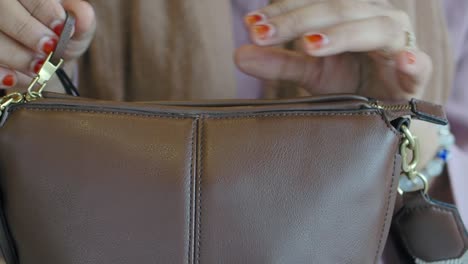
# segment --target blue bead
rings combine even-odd
[[[443,161],[447,161],[449,157],[449,153],[450,154],[448,149],[444,149],[440,150],[437,154],[437,157],[443,160]]]

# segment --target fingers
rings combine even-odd
[[[401,50],[406,44],[406,32],[402,30],[398,24],[394,23],[393,19],[387,16],[379,16],[366,19],[342,23],[325,29],[319,32],[312,32],[308,33],[303,37],[304,49],[309,55],[316,56],[327,56],[334,55],[346,52],[363,52],[375,50],[385,50],[391,52]]]
[[[89,46],[94,36],[96,29],[96,20],[95,13],[93,8],[87,1],[77,0],[65,0],[63,3],[64,8],[70,11],[76,16],[75,33],[68,46],[68,49],[65,51],[64,58],[69,60],[77,58],[83,54]]]
[[[0,32],[0,64],[12,69],[19,71],[32,76],[35,72],[35,68],[39,67],[40,61],[44,59],[44,57],[38,55],[17,42],[8,36]]]
[[[64,56],[66,60],[70,61],[82,55],[88,47],[94,35],[96,27],[96,21],[94,11],[92,7],[87,1],[81,0],[20,0],[16,1],[6,0],[0,0],[0,65],[2,74],[1,79],[8,75],[6,84],[2,84],[0,79],[0,87],[18,86],[39,71],[43,64],[46,55],[55,50],[58,40],[58,38],[62,31],[66,14],[65,10],[72,12],[76,17],[75,33],[66,50]],[[16,81],[11,84],[10,79],[10,74],[5,75],[7,72],[14,73],[13,76],[16,76]]]
[[[264,48],[251,45],[247,45],[236,50],[235,61],[239,69],[245,73],[254,77],[267,80],[284,80],[296,82],[302,85],[308,86],[312,83],[317,82],[321,74],[320,59],[303,56],[302,54],[282,49],[267,47],[269,48]]]
[[[17,78],[16,72],[14,71],[0,66],[0,89],[7,89],[15,87],[18,81]]]
[[[27,88],[31,81],[31,77],[23,74],[19,72],[14,71],[11,69],[1,66],[0,67],[0,89],[6,89],[15,91],[19,91],[19,89],[22,89]]]
[[[431,58],[425,53],[421,51],[417,50],[405,50],[395,55],[396,68],[402,73],[400,80],[401,86],[404,91],[411,94],[418,94],[422,88],[426,86],[430,79],[432,73],[433,67]]]
[[[274,17],[279,15],[293,10],[304,6],[313,2],[317,2],[321,0],[305,0],[285,1],[283,0],[269,5],[258,11],[248,14],[245,18],[245,22],[248,27],[260,22],[264,22],[268,18]]]
[[[65,18],[65,11],[61,5],[59,0],[20,0],[20,2],[29,12],[29,13],[44,25],[48,26],[51,29],[58,35],[60,35],[63,25]]]
[[[313,3],[273,17],[269,17],[262,22],[257,23],[250,28],[252,39],[257,45],[275,45],[298,38],[307,32],[313,31],[317,31],[344,23],[378,17],[388,17],[390,22],[394,23],[403,33],[405,28],[410,29],[410,22],[408,16],[404,13],[400,11],[380,5],[376,5],[369,2],[352,0],[332,0],[330,1],[322,1]],[[284,1],[292,6],[294,1]],[[386,34],[381,31],[380,34]]]
[[[30,14],[27,9],[25,9],[19,1],[0,0],[0,10],[3,10],[2,15],[0,17],[0,31],[30,49],[40,54],[47,54],[54,50],[57,43],[57,37],[55,33]],[[51,3],[56,1],[48,0]]]

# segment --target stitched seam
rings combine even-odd
[[[388,193],[387,198],[386,212],[384,218],[384,223],[381,229],[380,237],[379,240],[377,250],[375,254],[374,263],[378,263],[379,252],[380,252],[382,244],[385,228],[388,224],[387,222],[388,220],[388,216],[390,211],[391,197],[395,181],[396,163],[396,157],[394,156],[393,166],[393,170],[390,188]],[[396,153],[397,149],[395,149]]]
[[[194,143],[195,145],[195,139],[194,141],[195,135],[195,130],[197,126],[197,120],[195,119],[192,124],[191,138],[190,141],[191,143],[190,162],[189,193],[189,216],[188,241],[188,264],[192,263],[191,262],[192,240],[192,232],[193,230],[192,225],[193,219],[192,215],[193,197],[192,191],[193,187],[194,168],[193,163],[193,157],[195,148]]]
[[[170,116],[176,114],[170,114],[172,113],[162,114],[147,114],[131,113],[125,112],[107,111],[85,110],[77,109],[55,108],[31,108],[27,107],[29,108],[19,108],[11,109],[8,113],[12,113],[19,110],[28,110],[46,112],[66,112],[81,113],[102,114],[122,116],[131,116],[148,118],[152,118],[159,117],[157,118],[178,119],[193,119],[193,117],[192,117]]]
[[[200,254],[201,240],[201,230],[202,202],[201,204],[202,200],[201,198],[202,194],[202,190],[201,183],[202,185],[203,163],[203,146],[205,142],[204,137],[204,121],[205,120],[201,119],[200,123],[200,127],[199,134],[200,132],[199,153],[198,157],[199,161],[199,168],[197,188],[197,206],[198,210],[197,215],[197,237],[196,254],[197,252],[196,263],[199,264],[200,262],[200,258],[201,252]]]
[[[269,117],[279,117],[300,116],[365,116],[380,115],[380,113],[376,112],[361,112],[353,113],[331,112],[305,112],[301,113],[289,112],[286,112],[282,113],[269,113],[247,114],[243,115],[221,116],[207,116],[208,119],[235,119],[246,118]]]
[[[261,116],[268,117],[291,116],[343,116],[366,115],[379,115],[380,113],[376,111],[352,112],[339,112],[327,111],[325,112],[294,112],[272,113],[264,113],[240,114],[235,113],[231,116],[206,116],[207,118],[212,119],[236,118],[247,117],[254,117]],[[9,114],[20,110],[27,110],[49,112],[65,112],[88,113],[104,114],[117,115],[126,115],[135,116],[152,117],[157,116],[171,118],[179,118],[188,119],[193,118],[193,116],[187,117],[181,117],[180,114],[170,113],[156,113],[152,114],[134,113],[115,111],[105,111],[80,109],[60,108],[51,108],[29,107],[17,107],[9,110]]]
[[[394,130],[386,120],[383,115],[377,112],[350,113],[331,113],[283,113],[269,114],[265,114],[233,116],[213,117],[208,117],[206,118],[215,120],[232,119],[252,119],[260,117],[288,117],[295,116],[293,117],[308,116],[375,116],[379,116],[386,126],[394,134],[399,138],[402,136]]]
[[[395,135],[400,136],[385,120],[385,119],[379,112],[371,111],[366,112],[353,113],[331,112],[318,112],[296,113],[287,112],[283,113],[265,113],[242,115],[224,116],[218,117],[208,116],[205,118],[217,120],[222,119],[243,119],[263,117],[279,117],[302,116],[372,116],[379,115],[386,125]],[[135,113],[117,112],[113,112],[90,110],[75,109],[59,108],[31,108],[16,108],[9,112],[11,113],[20,109],[25,109],[29,110],[40,111],[65,112],[88,113],[94,113],[114,115],[136,116],[137,117],[153,118],[158,117],[158,118],[175,119],[189,119],[194,117],[169,116],[158,114],[141,114]],[[168,115],[172,115],[169,112]]]

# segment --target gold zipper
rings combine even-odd
[[[412,106],[408,103],[409,104],[403,104],[387,105],[380,103],[382,102],[376,101],[369,104],[371,105],[371,106],[378,109],[389,111],[399,111],[412,110]]]

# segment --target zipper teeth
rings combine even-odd
[[[385,110],[395,111],[406,110],[411,110],[411,106],[409,105],[384,105],[381,107]]]
[[[390,105],[386,105],[380,103],[380,102],[376,102],[372,104],[373,107],[384,110],[392,111],[396,111],[411,110],[412,108],[410,104],[406,104]]]

